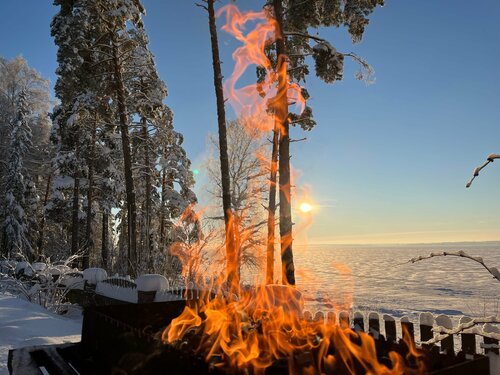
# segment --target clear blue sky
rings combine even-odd
[[[376,71],[376,84],[368,86],[354,79],[355,65],[348,62],[343,82],[328,86],[311,77],[307,83],[318,126],[307,135],[307,142],[293,144],[293,164],[300,172],[299,184],[309,184],[316,208],[308,235],[310,242],[359,243],[377,243],[500,240],[500,161],[488,167],[470,189],[464,189],[473,169],[485,160],[487,154],[500,151],[500,2],[493,0],[474,2],[461,0],[414,1],[387,0],[385,8],[376,9],[361,44],[352,46],[344,31],[321,31],[341,52],[353,51],[367,59]],[[191,1],[169,1],[143,0],[148,13],[145,20],[161,77],[166,81],[170,94],[166,102],[175,112],[175,125],[185,136],[185,146],[196,168],[203,158],[207,133],[216,131],[216,118],[208,27],[205,13]],[[50,35],[49,24],[57,9],[48,0],[1,0],[0,55],[11,58],[21,54],[46,77],[55,82],[56,50]],[[229,75],[232,67],[230,55],[236,44],[228,36],[220,34],[224,74]],[[240,4],[258,9],[262,2],[239,0]],[[293,137],[304,137],[299,130]],[[303,220],[297,215],[295,222]]]

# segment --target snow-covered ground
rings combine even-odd
[[[332,305],[343,305],[350,302],[353,309],[364,311],[375,311],[399,317],[406,315],[416,319],[420,312],[430,311],[434,314],[444,314],[459,317],[463,315],[478,317],[492,315],[500,315],[500,282],[492,277],[482,266],[468,259],[456,257],[439,257],[411,264],[406,262],[415,257],[428,255],[432,252],[454,252],[462,250],[471,255],[482,257],[488,266],[500,268],[500,242],[489,244],[450,244],[411,246],[360,246],[320,245],[303,248],[297,246],[294,250],[297,284],[307,300],[307,304],[311,310],[330,310]],[[277,264],[274,270],[281,270]]]
[[[0,294],[0,375],[8,374],[7,363],[9,349],[35,345],[44,345],[80,341],[82,320],[81,314],[73,313],[71,317],[64,317],[53,314],[39,306],[8,294]]]

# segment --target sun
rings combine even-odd
[[[304,213],[308,213],[312,211],[313,208],[312,205],[306,202],[302,202],[299,207],[300,211]]]

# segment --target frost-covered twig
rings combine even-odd
[[[478,263],[484,267],[497,281],[500,281],[500,271],[495,267],[489,267],[486,265],[481,257],[475,257],[468,254],[463,251],[459,251],[457,252],[450,252],[432,253],[427,256],[421,256],[410,259],[407,263],[415,263],[423,260],[430,259],[434,257],[447,256],[454,256],[466,258],[474,261]]]
[[[490,154],[489,156],[488,154],[487,160],[485,163],[478,167],[474,169],[472,178],[470,180],[466,185],[466,188],[469,188],[474,180],[479,174],[479,172],[489,164],[493,162],[495,158],[496,159],[500,159],[500,155],[498,154]]]
[[[457,327],[450,329],[446,328],[442,326],[437,326],[432,328],[433,332],[437,334],[434,338],[421,343],[424,344],[434,344],[441,341],[450,335],[458,334],[463,333],[467,333],[466,331],[478,325],[483,324],[500,323],[500,316],[489,316],[491,317],[474,318],[467,322],[461,323]],[[490,338],[497,340],[500,340],[500,333],[489,330],[487,331],[483,329],[481,330],[476,330],[472,333],[485,337]]]

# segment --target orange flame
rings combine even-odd
[[[234,372],[263,374],[278,361],[286,361],[290,374],[358,373],[377,374],[398,374],[409,373],[403,358],[395,352],[390,353],[391,368],[378,362],[374,339],[365,333],[356,333],[350,329],[344,316],[339,316],[338,323],[332,315],[325,319],[319,314],[314,319],[303,313],[304,303],[300,291],[288,285],[274,285],[258,286],[249,290],[240,290],[237,296],[231,293],[236,290],[228,286],[223,278],[212,286],[199,301],[187,305],[181,315],[172,321],[162,334],[162,341],[166,344],[202,355],[206,361],[217,367],[229,367]],[[241,13],[235,5],[228,5],[219,10],[217,15],[226,14],[227,23],[223,28],[243,44],[232,54],[236,62],[233,75],[225,82],[225,93],[245,127],[250,130],[271,131],[278,124],[284,123],[288,114],[288,105],[296,102],[301,112],[305,105],[300,86],[289,82],[286,63],[278,63],[279,71],[275,71],[265,53],[266,46],[275,41],[280,34],[277,22],[266,11]],[[247,70],[253,64],[265,69],[266,75],[263,82],[237,88],[237,84]],[[347,296],[336,308],[347,309],[351,308],[352,296]],[[343,265],[334,264],[342,275],[351,275],[351,270]],[[286,82],[285,89],[278,92],[276,85],[277,81]],[[244,32],[248,22],[256,23],[256,27],[248,32]],[[285,108],[280,108],[285,93],[289,100]],[[236,229],[238,241],[242,241],[245,235]],[[239,216],[235,215],[231,218],[238,228]],[[281,242],[293,241],[291,236],[285,236]],[[282,62],[286,60],[286,56],[279,56]],[[268,162],[267,158],[260,156],[261,160]]]
[[[185,348],[185,336],[197,336],[196,345],[190,349],[204,356],[206,361],[217,366],[245,372],[246,368],[250,373],[261,374],[279,360],[287,360],[290,374],[300,373],[309,374],[339,373],[396,374],[421,374],[425,372],[418,351],[409,342],[410,356],[419,361],[419,369],[409,368],[402,357],[394,351],[390,353],[391,368],[378,362],[374,338],[362,332],[358,334],[346,326],[337,324],[333,319],[325,319],[320,314],[313,321],[302,313],[304,304],[300,292],[291,286],[279,285],[258,286],[254,290],[242,292],[239,297],[225,297],[218,295],[212,299],[207,297],[198,302],[196,306],[187,306],[182,314],[171,322],[162,335],[163,343]]]
[[[288,83],[286,91],[289,101],[297,106],[297,112],[301,113],[305,106],[305,100],[302,95],[301,87],[294,83],[289,82],[285,64],[279,64],[281,70],[277,72],[273,69],[270,61],[265,53],[265,48],[276,41],[280,29],[277,23],[266,11],[242,13],[234,4],[229,4],[218,11],[217,16],[226,15],[227,22],[221,29],[232,35],[244,45],[234,50],[233,57],[235,66],[232,74],[224,84],[224,92],[239,118],[251,118],[245,124],[267,132],[274,128],[274,120],[268,111],[269,107],[276,106],[279,101],[275,84],[279,76],[283,77]],[[264,69],[266,74],[263,82],[252,84],[237,88],[237,83],[251,66],[257,66]],[[245,27],[248,22],[257,22],[255,28],[245,34]],[[287,57],[279,56],[283,59]]]

